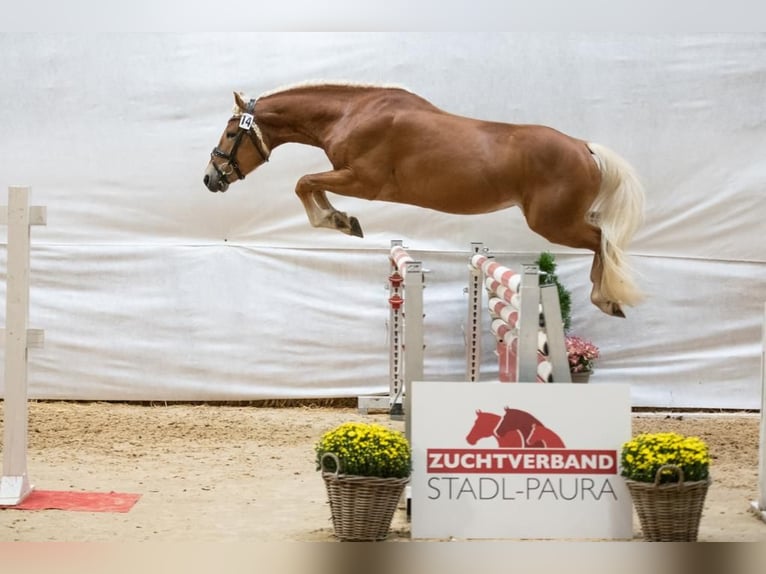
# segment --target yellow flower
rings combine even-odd
[[[321,469],[323,455],[328,452],[334,453],[340,461],[340,473],[352,475],[401,478],[409,476],[411,468],[411,451],[409,443],[402,433],[374,423],[365,423],[347,422],[322,435],[315,447],[317,470]],[[335,472],[334,460],[325,458],[324,470]]]
[[[628,479],[644,482],[654,482],[658,470],[664,465],[670,464],[680,467],[684,474],[684,480],[689,481],[705,480],[708,476],[709,470],[710,458],[706,444],[699,437],[684,437],[676,433],[650,433],[640,434],[623,444],[621,455],[621,474]],[[669,482],[678,480],[676,473],[672,471],[666,470],[662,473],[660,482]]]

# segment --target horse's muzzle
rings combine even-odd
[[[217,173],[213,172],[211,173],[209,172],[204,175],[203,180],[204,185],[212,192],[224,192],[228,189],[229,183],[223,178],[219,177]]]

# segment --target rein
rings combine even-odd
[[[241,170],[237,161],[236,156],[238,148],[242,140],[243,135],[247,134],[264,161],[268,162],[270,153],[268,147],[265,143],[255,121],[254,112],[256,101],[255,99],[251,99],[248,104],[245,112],[238,116],[234,115],[229,121],[233,119],[239,118],[239,128],[233,145],[230,152],[226,153],[216,145],[211,153],[211,158],[218,157],[226,160],[226,163],[219,167],[215,162],[211,162],[214,168],[218,174],[224,181],[228,181],[227,176],[235,172],[239,180],[245,180],[245,175]],[[227,172],[222,169],[227,163],[230,169]]]

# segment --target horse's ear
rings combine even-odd
[[[476,409],[476,414],[478,415],[482,413],[483,412],[479,409]]]
[[[241,94],[235,91],[234,93],[234,97],[235,103],[238,107],[241,110],[245,110],[247,106],[247,105],[242,98]]]

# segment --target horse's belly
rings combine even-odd
[[[482,189],[474,185],[468,184],[456,189],[453,185],[423,184],[419,186],[412,186],[404,190],[398,188],[389,190],[381,195],[379,199],[418,206],[452,214],[468,215],[488,213],[519,205],[519,202],[513,193],[500,193],[493,190]]]

